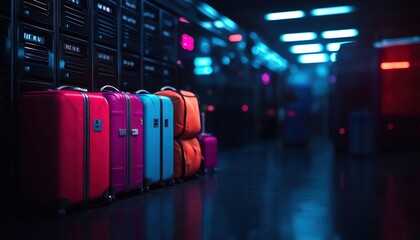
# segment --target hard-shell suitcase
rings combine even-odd
[[[111,200],[109,193],[110,174],[109,163],[109,110],[108,103],[103,96],[82,91],[50,90],[46,91],[37,91],[25,93],[21,96],[19,104],[20,108],[19,115],[21,183],[22,200],[29,203],[51,208],[61,214],[65,213],[66,208],[70,206],[101,199]]]
[[[140,100],[136,95],[127,93],[121,92],[115,87],[107,85],[101,88],[102,95],[106,98],[109,104],[110,114],[110,171],[111,189],[113,193],[118,194],[136,190],[143,191],[143,106]]]
[[[140,90],[135,93],[140,99],[143,104],[144,112],[144,180],[143,184],[146,191],[149,191],[149,186],[153,184],[167,181],[172,183],[173,164],[167,164],[161,156],[169,156],[170,153],[162,154],[161,139],[163,132],[167,133],[168,130],[161,131],[162,126],[161,115],[161,101],[158,95],[152,94],[145,90]],[[167,104],[165,104],[165,108],[167,108]],[[168,125],[170,120],[168,119]]]
[[[174,149],[174,178],[179,179],[192,176],[196,174],[200,168],[201,164],[202,155],[199,140],[195,137],[193,138],[175,138]]]
[[[205,112],[201,113],[202,125],[201,123],[202,130],[200,134],[198,136],[198,140],[199,140],[202,153],[202,156],[201,171],[205,172],[209,170],[214,170],[217,165],[218,155],[217,138],[211,134],[205,132]]]
[[[199,133],[201,128],[199,104],[197,95],[192,92],[187,91],[183,90],[177,90],[174,88],[167,86],[160,89],[162,90],[155,93],[155,94],[169,97],[172,101],[174,108],[174,135],[176,138],[183,137],[188,137],[186,138],[195,137]]]
[[[161,118],[160,116],[161,121],[160,126],[161,126],[160,149],[161,147],[160,162],[161,169],[160,180],[161,182],[168,181],[171,185],[173,182],[173,172],[174,150],[174,135],[173,125],[174,127],[173,120],[173,105],[170,98],[163,96],[158,96],[161,103]]]

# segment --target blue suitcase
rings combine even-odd
[[[160,126],[161,126],[160,147],[161,148],[160,161],[161,170],[160,175],[160,182],[167,182],[172,185],[174,182],[173,177],[174,145],[174,127],[173,118],[174,120],[173,113],[174,111],[172,102],[170,98],[165,96],[159,96],[160,103],[161,109],[161,118],[160,116],[161,121]]]
[[[150,185],[160,182],[160,152],[161,154],[160,145],[160,121],[160,109],[161,111],[159,96],[152,94],[145,90],[140,90],[135,93],[140,99],[143,104],[144,116],[144,123],[143,121],[144,129],[144,179],[143,183],[145,191],[148,191]]]

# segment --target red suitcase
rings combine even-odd
[[[205,133],[205,116],[204,111],[201,115],[202,123],[202,131],[198,136],[202,153],[202,158],[201,171],[205,173],[209,170],[214,170],[217,165],[218,161],[218,153],[217,138],[209,133]]]
[[[99,94],[94,94],[81,91],[50,90],[25,93],[20,97],[20,121],[21,185],[22,201],[57,210],[59,214],[64,214],[67,207],[105,198],[108,202],[112,199],[109,193],[110,176],[109,161],[109,108],[106,99]]]
[[[136,190],[143,191],[143,106],[140,100],[136,95],[122,92],[112,86],[107,85],[101,88],[102,95],[106,98],[109,104],[110,114],[110,172],[111,189],[112,193],[119,194]],[[113,91],[105,91],[110,88]]]

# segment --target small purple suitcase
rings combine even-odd
[[[136,190],[143,191],[143,169],[144,165],[143,158],[143,118],[144,114],[143,109],[143,105],[140,100],[136,95],[122,92],[112,86],[107,85],[101,88],[102,95],[106,98],[109,104],[110,114],[110,150],[111,188],[115,194],[119,194]],[[104,91],[107,89],[112,89],[112,91]]]
[[[205,116],[204,111],[202,114],[201,112],[202,125],[201,123],[202,128],[202,132],[198,135],[198,137],[202,151],[202,159],[201,170],[202,172],[206,172],[209,170],[214,170],[217,165],[218,160],[217,143],[217,138],[209,133],[205,133]]]

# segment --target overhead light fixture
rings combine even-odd
[[[199,67],[206,66],[210,66],[212,63],[212,59],[209,57],[196,57],[194,60],[194,66]]]
[[[197,9],[205,15],[210,18],[214,20],[218,18],[219,17],[219,13],[213,8],[207,4],[202,2],[202,3],[197,6]]]
[[[295,54],[310,53],[320,52],[323,51],[323,46],[320,44],[305,44],[301,45],[295,45],[290,47],[290,52]]]
[[[197,75],[209,75],[213,73],[213,68],[210,66],[205,66],[203,67],[198,67],[194,68],[194,74]]]
[[[331,54],[330,57],[331,62],[336,62],[337,53],[335,52]]]
[[[403,61],[399,62],[384,62],[380,64],[380,68],[383,70],[400,69],[406,69],[410,67],[410,63],[407,61]]]
[[[318,8],[311,10],[310,13],[313,16],[323,16],[330,15],[343,14],[350,13],[354,11],[354,7],[352,6],[339,6],[335,7],[319,8]]]
[[[344,44],[353,42],[355,41],[346,41],[342,42],[329,43],[326,45],[326,49],[329,51],[333,52],[337,52],[340,48],[342,44]]]
[[[411,37],[400,38],[390,39],[384,39],[380,41],[374,43],[374,47],[376,48],[380,48],[392,46],[403,45],[420,43],[420,36],[413,36]]]
[[[336,30],[326,31],[322,32],[321,36],[326,39],[340,38],[353,37],[357,36],[358,34],[358,30],[356,29],[345,29],[341,30]]]
[[[265,15],[265,20],[269,21],[280,20],[292,19],[301,18],[305,16],[305,14],[303,11],[297,10],[299,11],[295,11],[279,12],[269,13]]]
[[[238,29],[238,25],[230,19],[228,17],[224,16],[222,16],[221,19],[222,22],[224,23],[225,27],[227,30],[233,32],[231,31],[236,31]]]
[[[329,60],[329,56],[327,54],[323,53],[320,53],[316,54],[305,54],[298,56],[298,62],[305,64],[310,63],[321,63],[326,62]]]
[[[242,41],[242,35],[240,34],[233,34],[231,35],[230,35],[228,39],[229,39],[230,42],[238,42]]]
[[[300,33],[294,33],[284,34],[280,36],[280,40],[284,42],[302,41],[313,40],[317,38],[317,34],[313,32],[302,32]]]
[[[220,20],[218,20],[214,22],[215,27],[218,28],[223,28],[224,27],[224,23]]]

